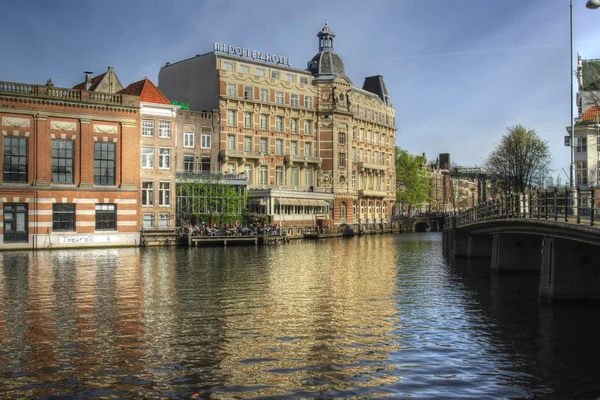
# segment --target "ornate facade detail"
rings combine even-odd
[[[75,122],[55,121],[51,121],[51,124],[50,129],[55,130],[74,131],[77,129],[77,125]]]
[[[26,118],[8,117],[3,117],[2,120],[2,125],[4,126],[21,127],[29,128],[30,126],[30,120]]]
[[[319,186],[324,187],[331,187],[332,183],[332,171],[320,170],[319,169],[318,178],[318,182]]]
[[[118,132],[117,126],[112,125],[108,125],[94,124],[93,129],[93,133],[98,133],[117,134]]]

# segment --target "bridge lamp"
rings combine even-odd
[[[600,8],[600,0],[588,0],[586,4],[586,7],[589,9],[596,9]]]

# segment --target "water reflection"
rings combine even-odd
[[[593,363],[592,347],[598,327],[597,308],[545,307],[537,303],[537,275],[492,275],[488,261],[446,260],[441,256],[440,234],[430,234],[388,235],[339,240],[291,243],[286,246],[176,249],[170,248],[0,253],[0,397],[38,397],[72,394],[83,397],[187,398],[195,392],[206,398],[393,397],[408,395],[419,398],[488,398],[563,397],[572,392],[579,398],[600,397],[600,375]]]

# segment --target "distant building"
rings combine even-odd
[[[174,63],[167,63],[159,72],[159,87],[171,101],[190,103],[191,110],[218,110],[220,121],[218,128],[218,160],[211,159],[211,166],[217,160],[218,171],[234,174],[244,173],[248,179],[250,210],[268,215],[273,222],[285,221],[289,233],[298,233],[303,228],[320,222],[337,224],[384,222],[389,220],[395,197],[394,149],[395,145],[395,113],[382,76],[367,77],[362,88],[355,87],[346,76],[343,62],[334,50],[334,34],[326,24],[318,34],[319,51],[308,64],[307,70],[289,68],[289,60],[283,57],[216,43],[212,52]]]
[[[86,80],[72,89],[57,87],[49,80],[46,85],[6,82],[0,82],[0,121],[2,136],[0,151],[3,157],[3,166],[0,175],[0,249],[12,249],[134,245],[138,243],[139,235],[138,190],[140,178],[139,166],[140,154],[139,139],[140,97],[117,93],[122,87],[111,66],[107,72],[92,79],[90,73],[86,73]]]

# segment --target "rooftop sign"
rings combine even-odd
[[[285,57],[261,52],[240,47],[236,47],[229,45],[216,42],[213,42],[213,51],[224,53],[230,55],[236,55],[241,57],[245,57],[250,59],[262,61],[289,66],[290,66],[290,62],[288,57]]]

